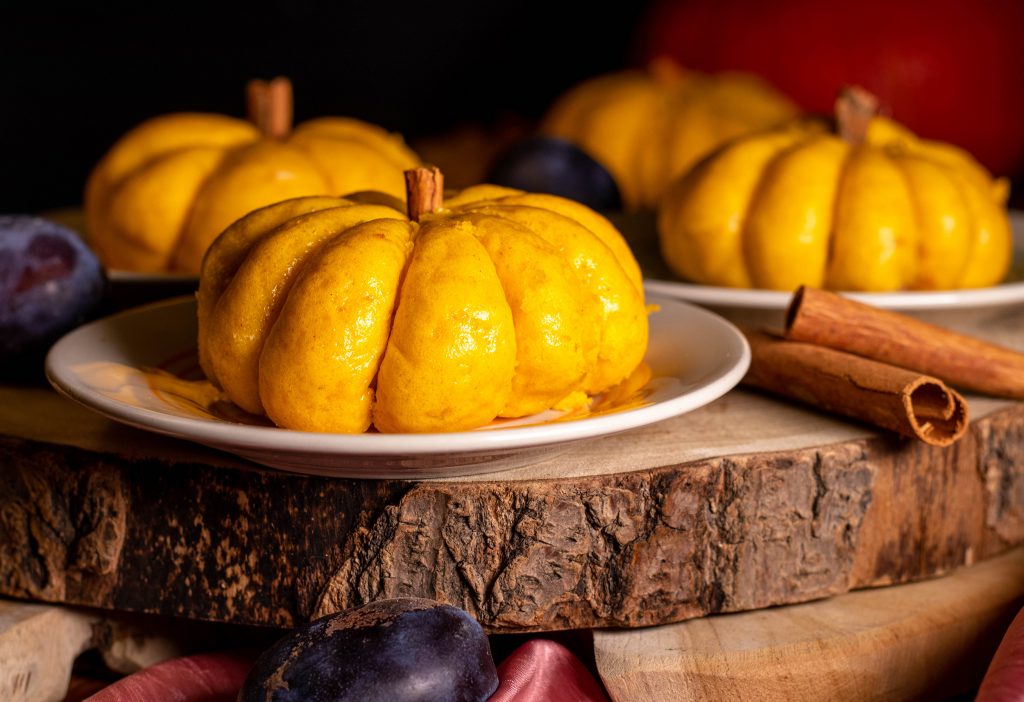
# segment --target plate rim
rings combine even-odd
[[[939,311],[995,307],[1024,303],[1024,281],[1016,281],[986,288],[975,288],[952,291],[916,291],[877,293],[841,291],[838,294],[884,309],[899,311]],[[768,310],[784,310],[788,308],[794,292],[759,289],[745,289],[709,286],[657,279],[644,279],[644,287],[647,294],[702,305]]]
[[[121,317],[154,313],[164,308],[195,304],[195,296],[179,296],[129,309],[76,328],[57,341],[46,356],[45,371],[48,381],[58,392],[114,421],[144,430],[187,440],[256,460],[251,453],[278,450],[288,455],[299,450],[305,455],[383,457],[470,455],[491,451],[536,448],[609,435],[637,428],[692,411],[719,398],[737,385],[749,367],[751,356],[749,344],[736,326],[715,313],[685,301],[655,297],[647,300],[647,304],[678,305],[722,328],[737,344],[738,358],[727,368],[709,381],[676,397],[649,405],[607,415],[486,431],[475,430],[454,432],[337,434],[248,425],[213,419],[183,417],[125,403],[82,388],[80,382],[68,380],[59,358],[83,335],[92,334]],[[471,443],[471,448],[452,447],[446,443]],[[222,436],[226,426],[230,432],[228,437]],[[140,415],[151,421],[135,419]]]

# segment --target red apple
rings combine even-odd
[[[858,83],[878,96],[886,112],[922,136],[963,146],[998,175],[1013,175],[1024,166],[1024,2],[1017,0],[860,0],[856,2],[825,2],[813,0],[656,0],[638,29],[640,59],[670,56],[685,66],[706,71],[735,69],[758,72],[809,111],[829,113],[839,86]]]

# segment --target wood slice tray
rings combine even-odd
[[[366,601],[395,596],[425,596],[459,605],[494,632],[645,626],[821,598],[853,589],[919,580],[998,554],[1024,540],[1024,404],[971,397],[972,424],[965,438],[947,450],[929,447],[741,389],[698,411],[633,431],[579,444],[570,453],[529,467],[485,476],[416,482],[392,480],[363,481],[282,474],[203,447],[117,425],[43,388],[0,386],[0,595],[237,623],[284,626]]]
[[[644,630],[594,631],[595,665],[614,702],[646,702],[650,700],[813,700],[817,701],[972,700],[1010,623],[1024,605],[1024,548],[1017,549],[941,578],[892,587],[861,590],[825,600],[758,611],[708,617]]]

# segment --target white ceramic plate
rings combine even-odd
[[[1009,215],[1014,234],[1015,253],[1013,265],[1006,281],[999,285],[988,288],[927,292],[864,293],[844,293],[850,297],[883,308],[901,311],[935,312],[995,307],[1024,302],[1024,212],[1015,211]],[[791,292],[754,289],[740,289],[697,285],[673,280],[649,279],[644,282],[647,294],[661,296],[711,307],[756,310],[786,310],[792,296]]]
[[[662,308],[651,316],[651,336],[646,359],[652,378],[636,392],[622,399],[596,398],[589,413],[571,418],[552,411],[513,421],[495,422],[476,431],[427,434],[368,434],[350,435],[301,432],[273,427],[216,398],[216,391],[199,373],[195,350],[196,328],[194,299],[179,298],[130,310],[78,328],[57,342],[47,356],[46,369],[51,383],[63,393],[102,414],[132,426],[193,441],[239,455],[265,465],[290,471],[346,477],[399,478],[432,478],[488,472],[530,464],[565,450],[575,441],[608,435],[652,423],[699,408],[726,393],[740,381],[751,360],[746,340],[729,322],[703,309],[676,301],[657,301]]]

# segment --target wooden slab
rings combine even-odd
[[[825,597],[863,586],[916,580],[995,555],[1024,540],[1024,405],[970,399],[975,420],[967,436],[950,450],[923,446],[744,391],[735,391],[706,409],[639,430],[579,445],[565,456],[517,471],[479,478],[417,482],[343,480],[266,471],[232,456],[110,423],[45,389],[1,388],[0,393],[0,595],[239,623],[283,626],[374,599],[404,595],[429,597],[463,606],[493,632],[648,626],[726,611],[741,611]]]
[[[1009,623],[1024,604],[1024,549],[1017,550],[937,579],[894,587],[858,591],[822,601],[755,612],[717,616],[637,631],[599,631],[594,634],[595,660],[604,684],[615,702],[647,702],[651,700],[877,700],[944,699],[976,689]]]

